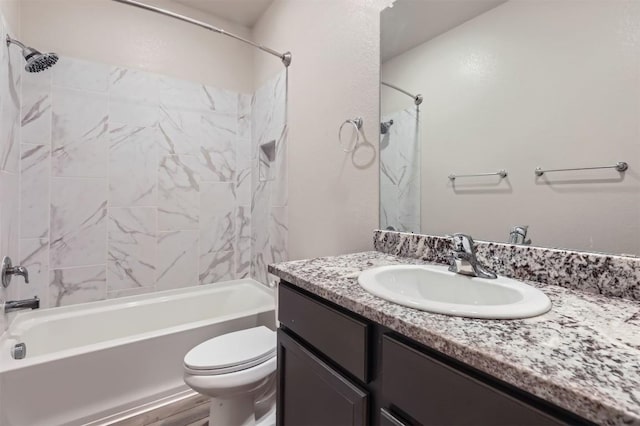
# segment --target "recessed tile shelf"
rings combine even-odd
[[[259,173],[260,181],[270,181],[274,179],[275,166],[274,165],[276,157],[276,143],[275,139],[260,145],[259,158]]]

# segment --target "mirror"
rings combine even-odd
[[[472,0],[440,1],[398,0],[381,14],[380,228],[436,235],[466,232],[481,240],[530,244],[537,246],[640,255],[640,1],[565,0],[535,1]]]

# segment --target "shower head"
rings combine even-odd
[[[20,47],[22,50],[22,55],[26,61],[25,70],[31,73],[43,71],[53,66],[58,60],[57,54],[53,53],[42,53],[35,49],[27,46],[17,40],[13,39],[7,35],[6,42],[8,47],[12,43]]]
[[[23,54],[27,63],[25,66],[25,70],[32,73],[35,72],[39,72],[47,69],[53,66],[58,60],[58,56],[54,53],[42,53],[34,49],[26,49]]]
[[[382,122],[380,126],[381,126],[380,129],[381,134],[386,134],[393,123],[394,123],[393,120],[390,120],[386,122]]]

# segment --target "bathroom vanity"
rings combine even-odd
[[[599,333],[594,324],[613,324],[615,312],[640,310],[636,302],[579,293],[551,285],[544,289],[555,305],[552,311],[539,317],[523,320],[481,320],[433,314],[399,306],[375,297],[362,289],[357,282],[359,271],[384,264],[425,263],[374,251],[342,256],[284,263],[270,266],[270,271],[280,277],[278,309],[280,325],[278,332],[278,425],[411,425],[415,424],[464,425],[640,424],[640,407],[635,400],[640,382],[640,349],[626,333],[640,330],[637,323],[607,335]],[[583,317],[590,310],[594,318]]]
[[[279,289],[279,315],[281,326],[278,332],[279,381],[279,402],[280,424],[364,425],[373,424],[396,426],[413,424],[464,425],[490,424],[495,425],[549,425],[589,423],[582,419],[454,360],[417,342],[314,296],[283,281]]]

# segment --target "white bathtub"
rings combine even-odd
[[[18,313],[0,340],[0,426],[40,426],[106,424],[155,401],[167,401],[186,393],[188,388],[183,383],[183,358],[187,351],[204,340],[228,332],[259,325],[275,326],[275,303],[272,291],[252,280],[235,280],[221,283],[46,310]],[[11,350],[16,343],[25,343],[27,348],[26,359],[12,359]]]

